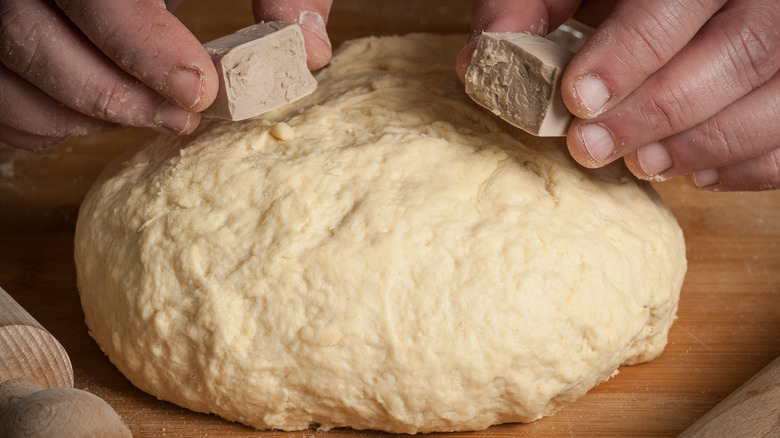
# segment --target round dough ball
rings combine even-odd
[[[412,35],[358,40],[345,44],[319,79],[318,91],[303,101],[257,119],[237,123],[211,122],[188,138],[162,136],[94,185],[80,211],[76,239],[78,282],[88,328],[105,353],[136,386],[164,400],[260,428],[291,430],[348,426],[407,433],[482,429],[499,422],[527,422],[549,415],[616,373],[618,366],[650,360],[661,353],[674,317],[686,265],[683,236],[672,214],[648,184],[635,180],[619,165],[588,171],[571,161],[561,140],[531,138],[507,127],[467,98],[452,66],[463,37]]]

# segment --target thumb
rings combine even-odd
[[[315,70],[325,66],[331,58],[332,48],[326,29],[327,22],[332,0],[253,0],[253,8],[255,21],[275,21],[294,22],[299,24],[302,30],[307,56],[307,65],[310,70]]]

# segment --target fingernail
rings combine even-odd
[[[197,105],[201,98],[203,85],[203,76],[197,71],[192,69],[185,68],[173,70],[167,74],[164,81],[164,86],[168,97],[183,108],[188,109],[192,108]]]
[[[605,105],[611,96],[610,90],[605,83],[599,76],[592,74],[587,74],[580,77],[575,81],[574,86],[576,96],[579,100],[582,106],[594,117],[603,112]]]
[[[171,103],[166,101],[158,107],[157,111],[154,117],[155,126],[159,128],[163,128],[171,133],[180,134],[188,132],[191,126],[193,113],[188,112]]]
[[[717,183],[720,178],[719,173],[717,169],[709,169],[707,170],[697,171],[692,174],[692,178],[695,185],[699,188],[703,188]]]
[[[303,28],[307,30],[326,43],[331,47],[331,44],[328,36],[324,19],[320,14],[314,11],[302,10],[299,15],[298,24]]]
[[[602,125],[593,123],[583,126],[580,130],[582,140],[588,152],[595,163],[600,164],[615,153],[616,145],[615,141],[611,133]]]
[[[658,175],[672,167],[673,163],[671,156],[665,146],[659,142],[654,142],[638,149],[637,153],[639,164],[642,170],[647,176],[654,177]]]

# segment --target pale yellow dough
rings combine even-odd
[[[505,422],[527,422],[551,414],[615,373],[619,365],[651,360],[662,352],[675,314],[686,265],[683,237],[673,216],[654,191],[617,165],[596,171],[583,170],[569,158],[561,140],[532,138],[511,129],[470,101],[453,71],[454,59],[464,37],[412,36],[362,39],[345,44],[319,78],[318,91],[301,102],[257,119],[237,123],[211,122],[189,137],[160,137],[93,187],[80,211],[76,237],[76,259],[82,303],[90,333],[115,365],[138,387],[162,399],[256,427],[290,430],[347,426],[399,432],[474,430]]]

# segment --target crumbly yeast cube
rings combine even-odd
[[[204,44],[205,48],[211,57],[219,75],[219,90],[215,102],[202,113],[206,116],[233,120],[241,120],[253,117],[304,97],[312,93],[318,84],[307,67],[303,36],[298,24],[279,22],[266,22],[253,25]]]
[[[493,112],[507,122],[537,136],[565,136],[572,117],[563,102],[560,91],[561,75],[575,53],[550,40],[530,33],[489,33],[485,32],[480,38],[466,77],[466,92],[474,101]]]

